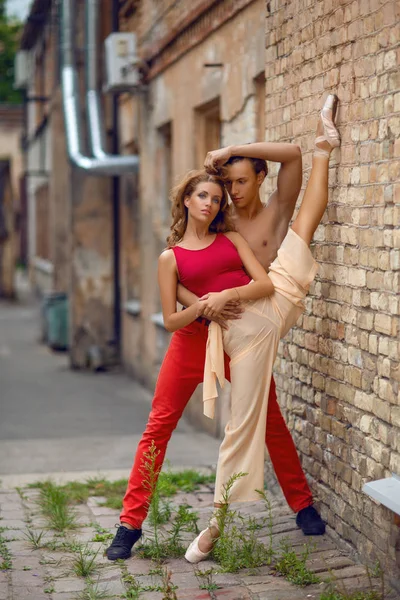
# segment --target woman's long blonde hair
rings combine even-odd
[[[171,209],[173,221],[171,227],[171,233],[167,239],[168,248],[174,246],[181,241],[187,228],[188,216],[188,209],[184,203],[185,198],[192,195],[198,185],[202,183],[209,182],[215,183],[221,188],[222,198],[219,211],[209,228],[209,232],[222,233],[235,230],[235,228],[230,213],[230,209],[228,203],[228,195],[222,178],[208,173],[204,170],[193,170],[188,172],[181,182],[171,190],[170,198],[172,205]]]

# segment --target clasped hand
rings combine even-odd
[[[208,293],[201,297],[198,302],[199,306],[199,312],[197,316],[203,316],[208,319],[217,322],[222,328],[227,329],[228,327],[227,321],[230,320],[240,319],[243,311],[240,301],[236,300],[232,300],[230,295],[227,290],[220,292],[214,292]]]

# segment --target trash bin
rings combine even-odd
[[[54,350],[66,350],[68,347],[68,302],[67,293],[55,293],[47,294],[42,304],[43,324],[43,331],[42,336],[44,341]]]
[[[41,330],[40,334],[41,342],[48,344],[48,311],[53,302],[60,298],[66,297],[64,293],[56,292],[48,292],[43,295],[41,306]]]

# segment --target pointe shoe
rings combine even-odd
[[[199,541],[203,534],[207,532],[210,529],[208,528],[201,532],[189,546],[185,554],[185,558],[189,563],[195,564],[207,559],[211,553],[212,549],[207,552],[202,552],[199,547]],[[212,518],[209,525],[218,529],[216,518]]]
[[[199,548],[199,541],[202,535],[208,531],[208,528],[201,532],[189,546],[185,554],[185,559],[189,562],[193,564],[199,563],[203,560],[207,559],[210,554],[212,550],[206,553],[202,552]]]
[[[321,111],[320,116],[323,128],[323,135],[317,137],[315,141],[315,146],[314,155],[320,155],[328,157],[330,156],[330,151],[323,148],[318,147],[318,143],[326,142],[330,145],[332,149],[340,146],[340,136],[338,131],[335,126],[334,121],[336,115],[338,103],[338,97],[334,94],[329,94]]]

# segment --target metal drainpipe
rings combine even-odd
[[[75,1],[71,0],[62,0],[61,29],[61,48],[62,70],[61,76],[62,82],[62,92],[67,148],[69,158],[74,166],[83,170],[89,174],[114,176],[138,170],[139,160],[138,155],[130,155],[122,156],[105,154],[104,156],[91,158],[83,154],[82,131],[80,115],[78,77],[74,59],[74,33],[73,20]]]
[[[99,0],[85,0],[86,56],[86,105],[89,124],[89,131],[91,150],[94,156],[99,159],[109,158],[113,155],[107,153],[104,132],[101,101],[98,89],[98,52],[99,46],[98,42],[99,24]],[[120,179],[116,176],[112,180],[113,222],[113,259],[114,281],[114,341],[118,354],[120,354],[121,336],[121,320],[120,263]],[[117,155],[119,151],[118,118],[118,95],[114,94],[112,100],[112,152]],[[119,31],[119,0],[112,0],[112,31]]]
[[[121,357],[121,299],[120,276],[120,177],[113,177],[112,183],[113,203],[113,250],[114,272],[114,335],[118,356]],[[112,101],[112,153],[119,153],[119,131],[118,126],[119,98],[118,94],[114,94]],[[112,27],[113,31],[118,31],[119,27],[119,0],[113,0],[112,11]]]

